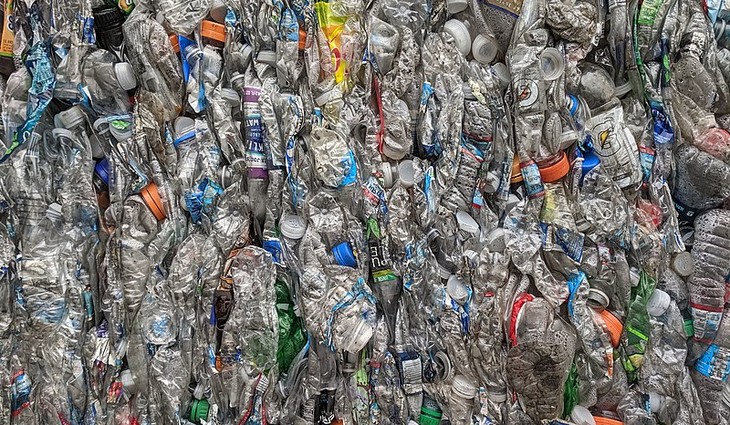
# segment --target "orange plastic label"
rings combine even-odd
[[[14,4],[13,0],[6,0],[3,24],[2,39],[0,46],[0,56],[7,56],[12,57],[13,55],[14,33],[13,22],[13,14]]]

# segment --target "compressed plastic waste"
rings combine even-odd
[[[68,2],[4,0],[0,38],[0,424],[354,425],[623,424],[730,425],[730,4],[722,1],[454,0],[394,0],[390,1],[72,0]]]

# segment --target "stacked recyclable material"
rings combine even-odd
[[[0,423],[15,425],[447,425],[661,425],[730,425],[730,5],[720,0],[512,0],[139,0],[4,0],[0,60]]]

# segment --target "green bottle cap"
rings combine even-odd
[[[206,399],[200,400],[195,399],[192,403],[191,407],[190,420],[195,423],[199,424],[201,420],[207,420],[209,411],[209,403]]]
[[[442,413],[440,411],[431,409],[426,407],[421,407],[421,414],[419,418],[419,425],[440,425]]]

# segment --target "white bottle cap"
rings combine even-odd
[[[120,62],[114,65],[114,71],[120,87],[125,90],[132,90],[137,86],[137,82],[136,78],[135,73],[131,65],[127,62]]]
[[[505,389],[501,389],[489,388],[487,391],[487,395],[488,399],[495,403],[503,403],[507,401],[507,393]]]
[[[508,87],[511,81],[511,75],[509,69],[503,62],[499,62],[492,65],[492,69],[496,75],[500,82],[500,86],[504,89]]]
[[[580,405],[576,405],[571,413],[570,417],[572,422],[576,425],[596,425],[594,417],[586,407]]]
[[[73,128],[80,125],[84,123],[85,117],[83,111],[79,105],[76,105],[67,110],[57,113],[54,117],[54,123],[55,127],[68,129]]]
[[[689,277],[693,273],[694,267],[694,259],[690,252],[685,251],[677,254],[672,261],[672,265],[677,274],[683,277]]]
[[[456,218],[459,229],[470,234],[474,235],[479,232],[479,226],[477,222],[467,213],[463,211],[458,211],[456,214]]]
[[[471,49],[471,36],[468,28],[462,21],[455,19],[451,19],[444,24],[444,31],[452,36],[455,40],[456,46],[463,56],[467,56]]]
[[[275,51],[267,50],[263,50],[258,53],[256,60],[257,62],[264,63],[273,66],[277,65],[276,64],[276,53]]]
[[[490,64],[496,57],[498,53],[498,45],[494,37],[487,36],[480,34],[475,37],[475,38],[472,44],[472,52],[474,59],[483,64]]]
[[[401,160],[405,156],[406,152],[401,150],[396,150],[394,149],[386,143],[383,143],[382,148],[382,154],[386,156],[386,157],[395,161]]]
[[[227,12],[227,7],[222,0],[213,0],[210,12],[210,17],[215,21],[224,25]]]
[[[461,375],[456,375],[453,380],[452,385],[452,393],[456,396],[467,400],[472,399],[476,396],[476,388],[465,376]]]
[[[451,361],[446,353],[442,351],[438,351],[434,356],[434,361],[439,365],[441,369],[439,373],[439,377],[444,380],[448,380],[451,377],[452,371]]]
[[[398,172],[399,178],[404,187],[412,187],[415,183],[415,172],[412,160],[404,160],[399,163],[398,168]]]
[[[564,59],[560,51],[551,47],[549,47],[544,49],[540,56],[540,61],[543,78],[550,81],[559,78],[563,73],[565,66]]]
[[[468,7],[468,3],[467,0],[447,0],[447,12],[452,15],[460,12],[464,10]]]
[[[665,400],[665,396],[652,392],[651,391],[648,395],[650,408],[652,413],[658,413],[661,409],[663,405]]]
[[[125,368],[120,374],[120,380],[124,387],[125,392],[132,394],[136,393],[137,391],[136,385],[134,381],[130,370]]]
[[[301,217],[297,215],[289,214],[284,214],[281,219],[279,224],[282,235],[290,239],[294,240],[298,240],[302,238],[306,232],[307,224],[305,220]]]
[[[449,296],[456,302],[461,305],[463,305],[467,301],[468,297],[468,291],[466,286],[462,280],[455,275],[451,275],[447,282],[447,286],[446,290]]]
[[[238,93],[234,90],[230,88],[221,88],[220,91],[221,97],[228,105],[228,106],[232,108],[240,106],[241,102],[241,99]]]
[[[174,125],[174,129],[175,137],[178,138],[190,132],[195,130],[195,120],[189,117],[184,116],[180,116],[175,119]]]
[[[60,204],[54,202],[54,203],[49,204],[46,210],[46,217],[54,223],[57,223],[61,221],[63,216],[62,209]]]
[[[381,169],[383,176],[383,186],[387,189],[392,187],[394,183],[394,178],[393,171],[390,163],[386,161],[381,164]]]
[[[487,236],[486,241],[486,247],[492,252],[503,252],[506,248],[506,242],[505,238],[506,232],[502,227],[497,227],[490,232]]]
[[[594,288],[590,288],[588,293],[587,300],[589,306],[598,311],[602,311],[606,309],[610,301],[608,296],[601,290]]]
[[[440,278],[445,280],[450,278],[451,274],[448,270],[439,264],[438,267],[437,272]]]
[[[366,346],[372,337],[374,333],[373,329],[370,325],[366,323],[364,319],[360,319],[358,322],[356,327],[351,332],[352,338],[349,342],[348,346],[339,347],[343,349],[343,350],[351,352],[356,353]]]
[[[655,289],[655,290],[651,297],[648,301],[646,306],[648,314],[654,317],[658,317],[662,315],[668,309],[671,302],[670,296],[665,292],[659,289]]]

